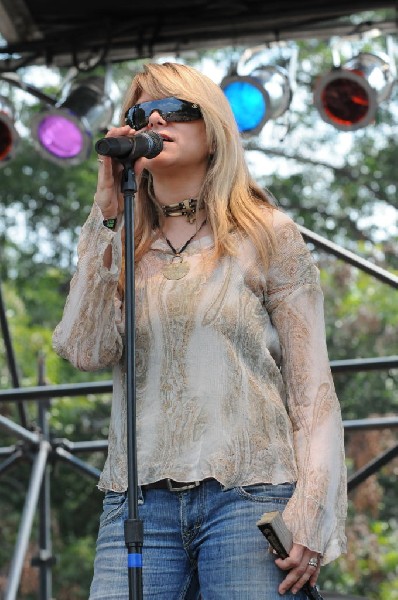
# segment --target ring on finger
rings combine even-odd
[[[318,561],[317,559],[313,557],[314,558],[310,558],[309,562],[308,560],[308,565],[316,568],[318,567]]]

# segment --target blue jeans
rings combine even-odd
[[[175,492],[159,489],[145,490],[139,506],[139,517],[144,523],[144,539],[142,556],[143,596],[145,600],[218,600],[279,600],[278,586],[286,575],[274,563],[274,555],[269,552],[268,543],[255,524],[265,511],[283,510],[294,489],[292,484],[271,485],[263,484],[239,488],[225,489],[215,480],[203,482],[199,487],[183,492]],[[124,493],[107,492],[100,523],[90,600],[127,600],[129,596],[127,562],[127,551],[124,540],[124,522],[128,517],[128,504]],[[290,592],[284,595],[285,599],[303,600],[306,596],[301,592],[294,596]]]

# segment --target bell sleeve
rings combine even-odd
[[[326,344],[323,299],[318,270],[299,230],[292,220],[280,211],[275,211],[274,224],[276,247],[271,260],[267,278],[267,291],[266,306],[272,321],[278,332],[282,353],[281,370],[286,390],[287,408],[292,425],[294,448],[298,475],[295,493],[284,510],[284,518],[293,535],[294,542],[302,545],[322,555],[322,564],[327,564],[346,550],[345,524],[347,505],[346,473],[343,429],[340,406],[335,391],[330,368]]]
[[[84,371],[95,371],[113,366],[120,360],[123,349],[123,330],[121,304],[117,289],[121,266],[122,248],[121,231],[112,231],[102,225],[103,218],[99,207],[94,203],[89,216],[82,228],[78,244],[78,259],[76,271],[72,278],[61,321],[55,328],[52,341],[55,352],[72,363],[77,368]],[[103,265],[103,259],[105,251],[110,244],[112,251],[112,263],[109,269]]]

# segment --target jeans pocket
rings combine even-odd
[[[253,502],[264,503],[268,502],[276,504],[286,505],[293,494],[295,487],[295,485],[291,483],[286,483],[277,485],[269,484],[256,484],[235,488],[239,496]]]
[[[103,511],[100,518],[100,522],[102,526],[106,525],[114,521],[122,514],[125,503],[127,499],[127,493],[121,492],[107,491],[103,503]]]

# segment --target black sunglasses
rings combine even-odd
[[[125,116],[125,123],[137,131],[148,125],[150,115],[156,110],[165,121],[182,122],[187,122],[200,119],[202,116],[199,106],[197,104],[173,97],[168,97],[157,100],[144,102],[133,106],[126,111]]]

